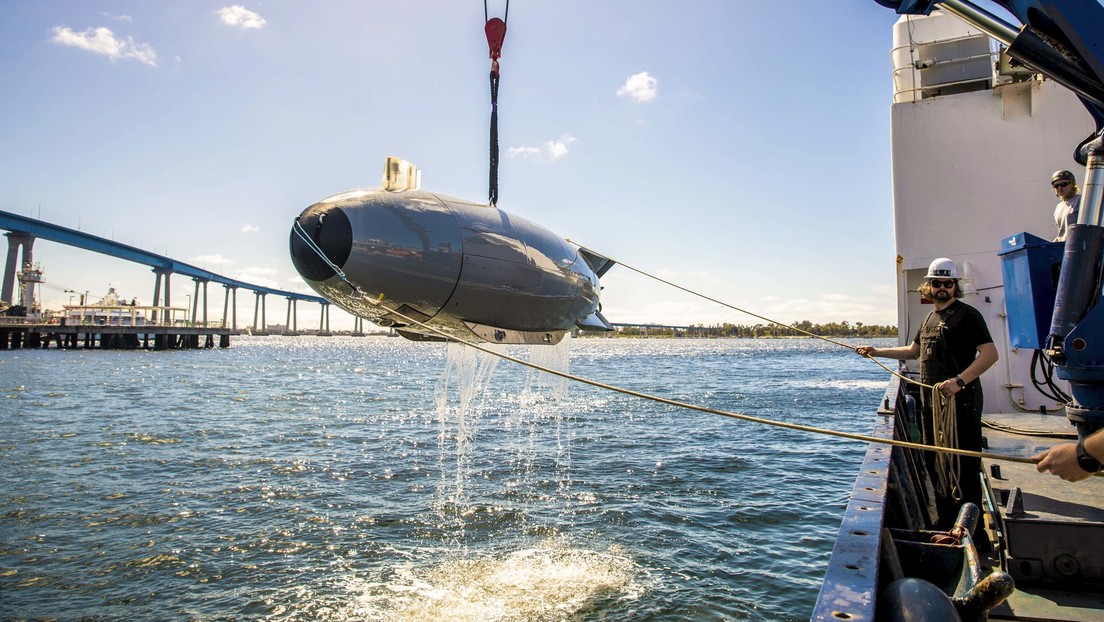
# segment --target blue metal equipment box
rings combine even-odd
[[[1019,348],[1038,349],[1043,348],[1050,329],[1059,274],[1065,246],[1064,242],[1050,242],[1029,233],[1023,232],[1002,240],[1000,255],[1011,346]]]

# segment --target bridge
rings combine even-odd
[[[265,334],[265,299],[269,294],[288,300],[286,327],[291,335],[297,332],[297,303],[301,301],[322,305],[318,334],[329,334],[329,301],[322,297],[281,290],[234,279],[158,254],[84,232],[0,210],[0,229],[8,231],[8,251],[0,294],[0,300],[13,304],[17,273],[33,272],[33,243],[38,238],[149,266],[155,274],[151,322],[157,323],[159,310],[166,321],[171,305],[171,276],[175,274],[190,278],[196,283],[189,310],[192,326],[207,326],[207,288],[209,283],[221,284],[225,289],[223,316],[217,324],[221,328],[237,332],[236,295],[239,288],[255,294],[252,334]],[[22,301],[33,301],[34,278],[20,278]],[[357,327],[362,330],[362,319],[358,318]],[[197,317],[201,308],[203,316]]]

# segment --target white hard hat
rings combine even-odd
[[[958,279],[959,275],[956,265],[951,259],[945,258],[936,258],[930,265],[925,278],[943,278]]]

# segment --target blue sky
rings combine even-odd
[[[890,179],[891,27],[898,16],[870,0],[825,2],[516,0],[510,5],[499,98],[501,161],[499,207],[633,266],[779,321],[896,323],[895,281]],[[0,208],[125,242],[243,280],[305,292],[286,251],[291,221],[307,206],[338,191],[378,185],[385,156],[400,155],[422,168],[422,188],[478,201],[487,198],[489,83],[482,2],[441,0],[218,3],[202,1],[45,1],[4,3],[0,9],[0,120]],[[45,269],[44,306],[55,309],[70,301],[69,289],[100,296],[112,285],[122,296],[150,303],[154,282],[148,268],[38,241],[34,257]],[[615,322],[755,324],[758,320],[615,269],[603,279],[605,316]],[[239,296],[239,324],[252,320],[252,296]],[[192,282],[173,279],[174,303],[182,304]],[[268,322],[283,321],[285,305],[269,300]],[[299,325],[310,325],[317,311],[300,306]],[[335,309],[333,327],[349,327],[349,317]],[[490,15],[502,17],[505,2],[489,1]],[[212,289],[211,312],[222,309],[222,298]]]

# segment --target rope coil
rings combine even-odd
[[[932,393],[932,407],[934,435],[933,443],[940,447],[958,447],[958,441],[956,419],[956,400],[952,397],[948,397],[933,388]],[[935,457],[936,489],[942,496],[948,496],[956,501],[961,501],[962,497],[960,486],[961,470],[959,456],[945,453],[937,453]]]

